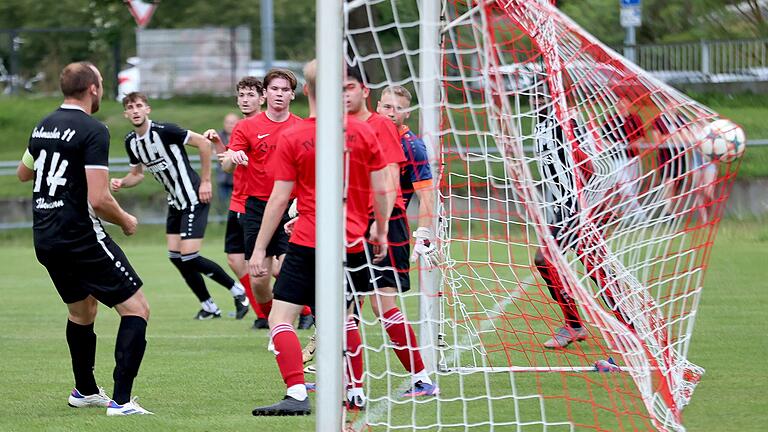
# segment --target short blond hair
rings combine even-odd
[[[313,96],[315,96],[315,92],[317,75],[317,59],[314,59],[309,62],[303,67],[303,73],[306,85],[309,93]]]
[[[411,94],[405,87],[397,85],[392,86],[388,86],[382,91],[382,95],[389,94],[399,97],[402,97],[406,99],[410,105],[412,98]]]

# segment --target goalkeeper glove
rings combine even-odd
[[[420,227],[412,234],[416,241],[413,252],[410,258],[411,262],[416,262],[419,256],[423,257],[426,267],[435,267],[438,263],[438,252],[435,246],[432,231],[428,228],[424,227]]]
[[[288,211],[289,218],[293,219],[297,217],[299,215],[297,207],[297,199],[293,199],[289,208]]]

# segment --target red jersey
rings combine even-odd
[[[244,151],[248,157],[248,163],[244,177],[244,192],[246,196],[252,196],[265,201],[269,199],[274,183],[271,173],[267,169],[267,162],[270,154],[274,151],[281,133],[302,119],[292,113],[284,122],[273,122],[267,115],[265,111],[255,116],[239,121],[234,128],[228,146],[233,151]]]
[[[407,161],[400,140],[400,136],[394,123],[388,118],[374,112],[366,121],[373,129],[375,133],[382,150],[382,154],[385,164],[397,163],[401,168]],[[398,179],[397,194],[394,206],[403,210],[405,210],[404,202]],[[371,199],[369,213],[373,213],[373,203]]]
[[[298,198],[297,207],[300,215],[289,241],[298,245],[315,248],[316,244],[315,140],[316,128],[316,118],[308,118],[282,133],[271,165],[275,180],[295,182],[293,193]],[[364,243],[363,239],[368,226],[368,207],[371,194],[370,173],[386,166],[380,147],[371,128],[361,121],[348,116],[345,139],[345,154],[349,159],[345,164],[344,183],[347,188],[346,217],[346,239],[348,252],[362,252]]]
[[[240,165],[236,165],[233,174],[233,187],[231,195],[229,210],[239,213],[245,213],[245,202],[248,196],[245,190],[247,182],[247,167]]]

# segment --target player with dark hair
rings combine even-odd
[[[98,111],[103,92],[102,77],[97,68],[87,61],[67,65],[60,75],[60,86],[65,99],[61,107],[45,118],[34,128],[24,157],[17,170],[20,181],[34,180],[33,195],[33,224],[35,249],[38,260],[47,270],[60,296],[69,309],[66,332],[75,384],[67,402],[73,407],[107,407],[107,415],[153,414],[140,406],[131,393],[146,347],[146,330],[150,307],[141,289],[142,283],[123,252],[104,230],[100,218],[120,226],[125,236],[135,234],[137,219],[123,210],[110,193],[108,172],[109,132],[105,126],[90,116]],[[114,391],[111,400],[97,384],[93,373],[97,339],[94,328],[98,302],[115,309],[121,317],[115,347]]]
[[[275,149],[278,138],[283,131],[302,119],[290,112],[290,103],[295,98],[296,78],[291,71],[283,69],[272,69],[265,76],[263,80],[267,110],[255,116],[239,122],[234,129],[227,151],[220,157],[225,168],[241,165],[246,165],[245,193],[247,197],[245,204],[244,237],[244,259],[249,260],[252,255],[254,243],[259,232],[265,207],[273,186],[272,174],[267,168],[268,161]],[[272,292],[270,286],[270,276],[277,275],[281,259],[288,247],[288,235],[282,230],[278,230],[274,235],[267,251],[270,263],[274,266],[272,275],[252,276],[251,283],[261,314],[254,324],[255,328],[268,328],[268,318],[272,304]],[[311,314],[307,308],[303,317],[311,322]],[[277,259],[278,263],[272,263],[272,257]],[[289,220],[286,213],[284,223]],[[302,327],[307,328],[308,324],[304,323]]]
[[[254,271],[260,275],[267,275],[270,269],[267,250],[274,234],[283,224],[283,216],[292,194],[296,194],[300,215],[293,228],[281,275],[274,288],[274,307],[269,317],[272,338],[275,346],[276,360],[287,389],[284,399],[273,405],[254,408],[252,414],[258,416],[306,415],[311,413],[302,368],[301,346],[292,324],[304,305],[315,306],[315,235],[316,231],[315,208],[315,165],[316,111],[315,94],[316,60],[305,65],[304,72],[306,83],[304,89],[309,99],[310,117],[283,132],[278,144],[273,164],[275,175],[274,187],[267,203],[251,261]],[[367,285],[369,272],[364,265],[366,261],[363,238],[368,224],[368,209],[372,200],[379,231],[374,230],[370,233],[379,246],[373,251],[377,259],[383,258],[386,249],[387,219],[394,196],[388,192],[388,172],[372,130],[364,123],[349,117],[346,126],[344,183],[346,187],[346,262],[348,268],[363,267],[356,271],[345,270],[347,283]],[[364,404],[362,389],[362,355],[356,361],[348,357],[349,367],[354,369],[346,398],[357,406]],[[361,340],[355,321],[350,317],[347,322],[347,352],[360,351]]]
[[[406,370],[411,373],[412,387],[403,393],[402,397],[438,395],[439,390],[431,381],[420,354],[415,333],[398,307],[398,294],[410,290],[410,239],[406,212],[399,181],[401,167],[406,161],[398,132],[393,122],[380,114],[369,111],[366,103],[370,92],[366,85],[359,67],[348,66],[346,79],[343,86],[346,110],[352,116],[370,125],[374,130],[390,174],[387,187],[395,191],[397,195],[392,213],[388,223],[388,252],[383,262],[384,269],[373,269],[373,280],[366,286],[355,286],[355,291],[360,294],[373,292],[375,295],[371,302],[372,311],[381,321],[391,341],[395,347],[395,354]],[[372,209],[369,224],[374,225]],[[369,243],[367,247],[372,248],[375,243]]]
[[[229,290],[234,299],[237,315],[241,317],[248,311],[248,303],[243,286],[234,280],[216,263],[202,256],[200,252],[207,222],[211,195],[211,158],[212,144],[207,138],[195,132],[182,129],[175,124],[154,122],[148,118],[151,110],[146,96],[134,91],[123,98],[124,115],[133,125],[134,130],[126,135],[125,144],[131,166],[128,174],[122,178],[113,178],[110,185],[113,191],[136,186],[144,179],[144,166],[167,191],[168,211],[166,226],[166,235],[169,257],[201,304],[201,310],[195,315],[195,319],[203,320],[221,317],[221,312],[208,291],[202,275],[206,275]],[[201,171],[200,177],[191,166],[184,145],[196,146],[200,151]]]
[[[244,228],[247,173],[247,167],[230,163],[219,165],[224,173],[231,173],[233,189],[230,197],[224,246],[228,264],[243,286],[250,304],[257,316],[257,321],[263,317],[251,287],[251,278],[248,272],[245,256],[245,233]],[[262,83],[256,77],[246,76],[239,81],[236,87],[236,103],[244,119],[252,117],[260,113],[264,97]],[[221,134],[212,129],[206,131],[203,135],[212,141],[221,160],[228,145],[235,126],[240,119],[235,120],[227,135]]]

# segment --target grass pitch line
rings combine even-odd
[[[371,406],[364,412],[367,414],[362,416],[352,424],[352,431],[360,431],[370,423],[377,423],[385,414],[388,410],[388,404],[384,402],[377,402]],[[518,288],[512,291],[509,297],[496,304],[492,310],[494,314],[502,313],[506,308],[523,294],[523,285],[533,283],[534,279],[532,275],[525,278],[518,284]],[[397,395],[405,392],[411,385],[411,377],[407,377],[396,389]],[[493,326],[493,320],[489,319],[482,322],[480,326],[481,331],[490,330]],[[471,343],[471,338],[468,334],[464,334],[458,343],[464,345]]]

